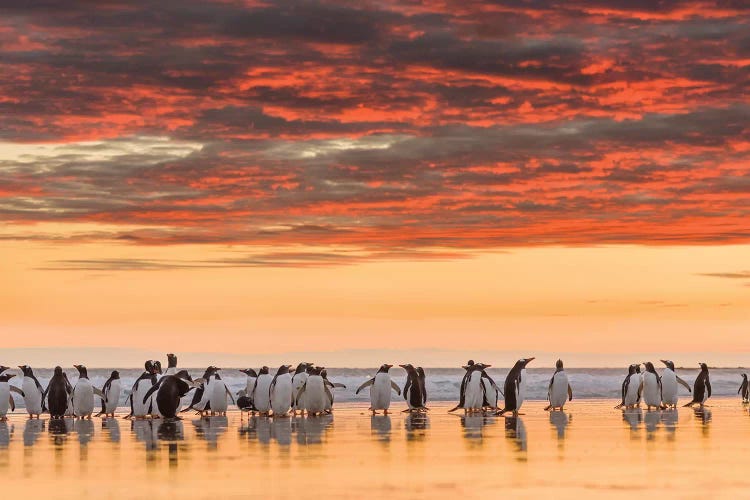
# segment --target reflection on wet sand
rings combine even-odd
[[[461,425],[463,429],[463,435],[467,440],[481,442],[483,437],[483,431],[484,427],[495,423],[498,417],[476,413],[461,415]]]
[[[425,439],[427,432],[426,432],[429,427],[429,418],[426,413],[410,412],[405,420],[405,427],[407,440],[414,441]]]
[[[27,419],[24,426],[23,437],[24,445],[28,447],[33,446],[37,441],[42,431],[44,430],[45,420],[35,419]]]
[[[569,424],[569,415],[562,411],[549,411],[549,420],[551,425],[556,428],[557,435],[557,439],[561,441],[565,439],[565,435],[566,429]]]
[[[392,426],[391,417],[387,415],[372,415],[370,420],[371,426],[371,434],[377,438],[380,442],[390,442],[391,438],[391,432]]]
[[[154,426],[154,421],[146,419],[133,419],[131,422],[131,430],[137,441],[142,442],[146,445],[146,450],[151,451],[157,448],[158,435]]]
[[[85,446],[92,440],[94,433],[94,424],[93,420],[87,419],[76,419],[74,422],[74,431],[77,433],[79,442],[81,446]]]
[[[523,452],[527,452],[527,439],[526,428],[523,419],[520,417],[515,417],[510,416],[505,418],[505,423],[506,437],[515,443],[518,451]]]
[[[220,436],[226,432],[228,428],[228,420],[226,416],[208,416],[191,421],[195,428],[196,434],[199,438],[203,439],[208,442],[210,448],[216,449],[217,444]]]
[[[643,411],[639,408],[629,408],[622,411],[622,416],[623,420],[629,425],[632,432],[637,430],[643,418]]]
[[[14,428],[14,424],[6,421],[0,421],[0,448],[6,448],[9,444],[13,434]]]
[[[654,434],[658,428],[662,416],[661,414],[661,410],[646,411],[643,417],[647,434],[647,439],[654,439]]]
[[[675,408],[673,409],[669,409],[662,411],[661,421],[664,427],[667,432],[670,439],[674,439],[679,419],[679,410]]]
[[[299,419],[295,419],[297,436],[296,443],[302,445],[319,444],[324,441],[324,433],[333,425],[333,415],[322,415],[318,416],[307,416]]]
[[[706,406],[702,407],[694,407],[693,409],[695,417],[700,424],[703,437],[705,438],[709,437],[710,433],[710,425],[712,418],[712,413],[711,409]]]
[[[114,418],[106,418],[102,420],[102,428],[109,437],[109,440],[114,443],[116,442],[120,442],[120,428],[118,419]]]

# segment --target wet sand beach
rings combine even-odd
[[[282,498],[320,496],[331,498],[469,498],[509,496],[516,498],[624,498],[653,492],[683,498],[739,498],[750,492],[750,477],[745,466],[750,428],[750,415],[737,398],[716,398],[703,411],[680,407],[678,411],[613,410],[614,400],[574,400],[564,412],[543,412],[544,401],[527,401],[519,418],[449,414],[450,403],[435,403],[427,415],[401,413],[402,405],[394,405],[392,415],[371,417],[362,403],[338,404],[332,416],[308,418],[247,418],[234,411],[226,417],[187,417],[181,422],[111,420],[73,421],[29,420],[18,411],[0,425],[0,475],[5,496],[64,498],[98,497],[103,498]]]

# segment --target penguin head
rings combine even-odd
[[[637,373],[641,373],[641,371],[640,364],[636,364],[634,365],[635,367],[635,372]]]
[[[701,367],[701,371],[705,372],[709,371],[708,370],[707,364],[702,362],[703,363],[699,363],[700,367]]]
[[[420,366],[421,367],[416,367],[416,371],[418,376],[421,378],[425,378],[425,373],[422,367]]]
[[[26,365],[19,365],[19,368],[22,372],[24,376],[33,376],[33,372],[30,366]]]
[[[176,355],[172,353],[168,353],[167,355],[168,365],[169,368],[176,368],[177,366],[177,357]]]
[[[388,373],[390,369],[393,365],[388,364],[384,364],[379,368],[378,373]]]
[[[54,369],[54,376],[63,376],[64,374],[62,369],[60,366],[56,366]]]
[[[155,360],[153,362],[153,366],[152,373],[155,374],[162,374],[162,366],[160,362],[161,361]]]
[[[110,378],[114,380],[116,380],[120,379],[120,376],[119,371],[115,370],[114,369],[111,373]]]
[[[280,366],[277,371],[277,375],[281,375],[284,374],[289,373],[290,368],[292,368],[292,365],[290,365],[284,364]]]
[[[6,366],[0,365],[0,374],[1,374],[5,371],[11,368]]]
[[[529,363],[535,359],[535,357],[532,357],[528,358],[523,358],[519,359],[517,363],[523,368],[525,368],[528,364]]]
[[[560,359],[559,358],[556,362],[556,369],[559,371],[563,370],[563,361]]]
[[[245,374],[250,377],[257,378],[257,372],[253,369],[251,368],[247,368],[249,369],[244,369],[238,370],[241,372]]]
[[[144,364],[144,368],[146,372],[151,373],[152,373],[154,368],[153,361],[151,360],[147,360]]]
[[[631,375],[636,373],[636,365],[634,364],[630,364],[628,370],[628,374]]]
[[[467,361],[466,365],[462,366],[463,369],[468,370],[475,364],[474,360],[471,359]]]
[[[475,367],[476,366],[478,366],[480,370],[484,370],[492,366],[491,364],[480,363],[476,363]]]
[[[79,378],[88,378],[87,373],[87,368],[83,365],[72,365],[78,370],[79,374]]]
[[[742,375],[743,380],[747,380],[747,375],[748,374],[744,373]]]
[[[655,373],[655,369],[652,362],[648,361],[646,362],[644,362],[644,364],[646,371],[651,373]]]
[[[660,360],[666,367],[673,371],[674,371],[674,363],[670,360]]]
[[[261,367],[258,373],[260,375],[262,375],[269,374],[269,370],[268,366],[265,366]]]
[[[9,374],[0,375],[0,382],[7,382],[12,378],[16,376],[16,375],[11,373]]]
[[[297,365],[297,366],[295,370],[295,374],[302,373],[306,371],[307,367],[307,363],[301,362]]]
[[[309,372],[308,370],[309,375],[316,375],[321,376],[321,374],[325,369],[324,367],[316,366],[311,366]]]

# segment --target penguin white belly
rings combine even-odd
[[[165,372],[164,375],[175,375],[177,372],[177,368],[175,367],[168,367]]]
[[[643,376],[644,385],[643,396],[644,401],[647,406],[660,406],[661,402],[661,396],[656,375],[647,371]]]
[[[42,411],[42,395],[33,379],[29,377],[24,377],[22,384],[22,390],[24,394],[24,401],[27,411],[31,415],[39,415]]]
[[[150,399],[144,403],[143,399],[148,391],[153,385],[149,379],[144,379],[139,381],[138,385],[134,391],[132,396],[133,408],[133,415],[137,417],[143,417],[149,414]]]
[[[391,391],[392,389],[390,376],[386,373],[377,373],[374,379],[374,382],[370,389],[371,410],[386,410],[390,407],[391,399]]]
[[[119,404],[119,400],[121,391],[121,383],[119,379],[114,379],[110,384],[107,396],[107,400],[105,404],[105,409],[106,413],[113,413],[117,408]]]
[[[248,375],[246,382],[246,387],[245,389],[248,396],[252,397],[252,392],[255,385],[256,379],[256,377],[249,377]]]
[[[89,379],[84,379],[77,380],[73,393],[73,404],[74,414],[79,417],[86,416],[90,416],[94,408],[94,395],[93,388]]]
[[[516,406],[516,411],[520,411],[522,405],[525,399],[527,381],[526,380],[526,369],[522,369],[520,373],[520,383],[518,384],[518,388],[516,398],[517,403]]]
[[[464,408],[467,409],[477,410],[482,408],[483,404],[484,396],[482,389],[482,377],[481,372],[474,370],[471,374],[465,388],[464,401]]]
[[[7,414],[10,406],[9,402],[9,398],[11,397],[9,384],[6,382],[0,382],[0,417],[5,417]]]
[[[708,393],[708,387],[705,383],[704,386],[704,388],[702,402],[703,404],[707,400],[709,396]]]
[[[161,417],[161,413],[159,410],[157,402],[157,397],[159,390],[157,390],[151,395],[149,404],[151,409],[150,414],[155,417]],[[157,378],[157,384],[161,378],[166,375],[159,375]]]
[[[305,409],[310,413],[319,413],[325,410],[328,400],[325,390],[324,383],[322,377],[314,375],[309,377],[306,383],[304,395],[305,405]]]
[[[258,377],[254,395],[254,404],[258,411],[265,414],[271,410],[270,397],[269,393],[270,385],[273,379],[273,376],[269,374],[263,374]]]
[[[227,412],[227,391],[225,383],[221,380],[213,380],[210,389],[210,410],[214,412]]]
[[[292,385],[292,376],[288,373],[277,376],[272,396],[271,404],[274,415],[283,415],[289,412],[291,406],[293,386]]]
[[[550,392],[550,405],[554,408],[563,407],[568,398],[568,388],[569,382],[567,376],[563,371],[558,371],[553,377],[552,386]]]
[[[306,382],[309,375],[305,372],[298,374],[294,375],[292,379],[292,386],[293,396],[296,402],[298,398],[299,392],[302,387]],[[304,403],[304,393],[299,400],[298,404],[293,403],[293,408],[296,410],[305,408]]]
[[[631,406],[636,405],[638,400],[638,392],[640,381],[640,375],[634,374],[629,376],[629,382],[625,396],[625,406]]]
[[[676,375],[671,369],[665,369],[662,373],[662,401],[666,404],[673,405],[677,403],[678,397],[678,391]]]
[[[482,379],[482,384],[484,388],[487,401],[490,406],[497,408],[498,406],[499,392],[491,384],[487,379]]]
[[[73,416],[75,415],[74,411],[73,398],[73,394],[72,392],[68,395],[67,402],[67,406],[64,415],[67,416]]]

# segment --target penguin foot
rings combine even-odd
[[[545,410],[543,411],[547,411],[554,410],[551,405],[549,405],[543,409]]]

